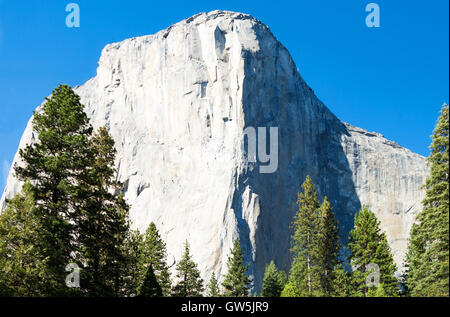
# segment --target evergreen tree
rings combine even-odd
[[[171,288],[170,272],[167,263],[167,254],[166,245],[159,233],[155,224],[151,222],[144,235],[144,240],[141,247],[139,265],[141,272],[145,273],[148,267],[152,265],[159,284],[163,292],[163,296],[169,296]]]
[[[34,212],[34,196],[31,184],[27,183],[23,187],[21,194],[17,194],[12,200],[8,201],[6,208],[0,215],[0,296],[28,297],[33,296],[45,296],[45,288],[42,282],[47,278],[47,260],[41,254],[40,244],[38,244],[40,231],[39,222]]]
[[[343,265],[340,263],[333,268],[332,275],[333,277],[331,281],[331,290],[329,293],[330,296],[335,297],[345,297],[349,296],[349,278],[348,274],[345,270]]]
[[[438,121],[432,136],[431,153],[427,160],[431,173],[425,184],[426,196],[423,202],[423,209],[417,216],[416,221],[411,230],[407,258],[407,269],[406,286],[411,296],[418,296],[422,297],[429,296],[433,297],[444,296],[449,297],[449,109],[448,105],[444,104]]]
[[[301,295],[301,293],[293,282],[288,282],[283,289],[280,296],[283,297],[300,297]]]
[[[92,296],[119,296],[123,288],[121,270],[127,260],[124,253],[124,244],[129,233],[128,214],[128,207],[121,193],[121,184],[115,181],[116,171],[114,167],[115,154],[114,143],[105,128],[101,128],[95,135],[78,97],[68,85],[60,85],[54,90],[52,95],[33,116],[33,128],[37,135],[37,141],[19,152],[24,164],[14,166],[19,179],[31,182],[35,201],[35,214],[40,226],[39,240],[42,256],[47,259],[48,266],[46,282],[46,295],[53,296],[79,295]],[[66,267],[68,263],[75,263],[81,267],[81,284],[79,289],[70,289],[65,285]]]
[[[207,297],[218,297],[220,296],[220,292],[218,282],[216,278],[215,273],[213,272],[209,283],[207,289]]]
[[[144,281],[141,287],[139,287],[138,292],[138,296],[143,297],[162,297],[162,290],[158,282],[153,270],[152,265],[150,265],[147,270],[146,276]]]
[[[302,185],[303,192],[299,193],[297,203],[299,209],[294,219],[293,224],[294,233],[292,239],[292,246],[291,250],[293,254],[294,259],[291,270],[290,277],[291,282],[293,282],[300,293],[310,295],[314,292],[321,290],[320,283],[321,282],[319,262],[320,256],[320,244],[318,235],[318,231],[320,221],[318,212],[320,204],[317,198],[317,192],[311,179],[308,175],[305,181]]]
[[[241,247],[238,238],[234,242],[233,248],[227,262],[228,272],[225,276],[222,285],[224,289],[224,295],[228,297],[248,297],[251,283],[250,278],[246,274],[248,269],[248,265],[244,265],[243,255]]]
[[[293,224],[294,233],[292,239],[292,246],[293,262],[290,274],[290,280],[296,287],[302,296],[326,296],[331,292],[332,276],[332,271],[337,262],[338,250],[339,250],[337,222],[332,212],[332,208],[326,197],[321,205],[317,197],[316,188],[308,175],[302,186],[303,192],[299,193],[297,203],[299,209],[294,219]]]
[[[369,276],[373,276],[373,274],[378,274],[371,266],[375,265],[379,267],[379,279],[381,284],[382,282],[387,296],[398,296],[399,293],[398,282],[394,275],[396,270],[392,255],[384,232],[381,232],[380,223],[373,212],[366,207],[362,207],[364,208],[355,216],[354,227],[350,232],[349,243],[350,255],[349,260],[353,268],[351,286],[351,295],[356,296],[367,296],[369,288],[366,282]]]
[[[76,226],[81,216],[80,206],[88,195],[86,191],[80,190],[79,183],[90,171],[86,168],[92,160],[93,154],[88,140],[92,133],[92,129],[79,98],[68,85],[60,85],[53,92],[52,96],[48,98],[40,110],[34,113],[33,122],[33,129],[37,134],[37,141],[18,151],[24,164],[15,166],[15,171],[19,179],[32,182],[35,201],[37,218],[42,229],[40,234],[43,256],[48,260],[49,272],[47,290],[47,295],[61,296],[68,295],[74,291],[65,286],[65,280],[66,274],[65,269],[66,265],[72,262],[80,263],[79,252],[79,244],[76,240],[77,235]]]
[[[195,262],[191,258],[188,242],[186,240],[185,246],[185,250],[181,260],[176,266],[177,272],[176,277],[178,281],[174,287],[173,286],[172,295],[175,297],[201,297],[203,290],[203,281],[200,277],[200,273]]]
[[[286,277],[282,273],[278,271],[274,261],[271,261],[269,265],[266,265],[265,274],[264,274],[262,290],[261,297],[280,297],[282,291],[286,283]]]
[[[92,162],[85,168],[90,171],[79,184],[80,189],[89,194],[80,205],[81,213],[77,226],[78,240],[81,246],[80,255],[83,264],[82,271],[82,290],[89,296],[120,296],[124,285],[122,268],[127,260],[123,248],[129,234],[128,206],[121,193],[122,185],[115,180],[116,172],[114,165],[116,152],[113,140],[105,128],[100,128],[90,141],[91,149],[94,154]]]
[[[318,265],[320,266],[321,274],[321,287],[325,295],[330,295],[333,290],[333,270],[337,264],[339,246],[338,225],[334,215],[332,212],[332,208],[326,196],[319,210],[319,226],[318,230],[320,243],[319,248],[319,261]]]

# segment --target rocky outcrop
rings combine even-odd
[[[346,124],[337,119],[317,97],[301,77],[289,53],[265,25],[248,15],[232,12],[214,11],[196,15],[156,34],[126,40],[106,46],[101,54],[96,77],[76,88],[94,127],[106,126],[115,140],[118,153],[117,157],[118,179],[126,184],[126,197],[131,205],[131,218],[135,227],[144,230],[152,220],[156,223],[167,243],[169,253],[176,259],[180,258],[184,241],[190,241],[194,260],[198,263],[205,281],[214,272],[221,278],[226,271],[226,260],[234,239],[239,238],[246,255],[257,291],[261,285],[264,267],[272,258],[283,270],[289,267],[290,224],[295,213],[297,193],[306,176],[310,175],[317,184],[320,196],[327,195],[339,220],[342,234],[346,235],[352,226],[354,215],[363,204],[368,205],[379,217],[393,249],[397,264],[401,264],[406,248],[406,240],[414,215],[419,211],[423,193],[420,189],[427,174],[424,158],[376,134]],[[253,127],[278,127],[278,161],[275,173],[261,173],[260,167],[268,164],[246,157],[244,133]],[[21,185],[11,173],[0,205],[20,190]],[[22,137],[21,147],[35,139],[30,123]]]

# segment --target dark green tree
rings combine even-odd
[[[283,290],[287,281],[286,274],[283,272],[279,272],[273,260],[270,264],[266,265],[265,273],[264,275],[261,296],[264,297],[280,297]]]
[[[179,261],[176,267],[177,271],[176,278],[178,282],[175,285],[172,290],[172,296],[177,297],[201,297],[204,290],[203,285],[203,281],[200,276],[200,273],[195,262],[191,258],[189,246],[188,242],[186,240],[185,246],[185,250],[183,255],[181,261]]]
[[[214,272],[213,272],[209,283],[207,288],[207,292],[206,296],[209,297],[218,297],[220,296],[220,292],[219,285]]]
[[[321,274],[321,287],[325,295],[330,295],[333,290],[333,271],[338,262],[339,242],[338,229],[338,225],[327,197],[326,196],[319,210],[319,226],[318,230],[319,238],[319,263]]]
[[[294,233],[292,239],[292,246],[291,250],[293,257],[293,261],[290,273],[290,280],[296,287],[301,296],[327,296],[331,292],[332,274],[333,269],[337,262],[338,250],[339,250],[337,222],[332,212],[332,208],[326,197],[321,205],[318,199],[315,186],[308,175],[305,181],[302,185],[303,192],[299,192],[297,201],[298,211],[293,222]]]
[[[48,278],[47,295],[62,296],[71,294],[74,290],[65,286],[66,265],[73,262],[80,263],[80,244],[75,240],[78,236],[76,228],[81,216],[81,206],[88,195],[86,191],[80,189],[79,183],[86,177],[90,171],[88,167],[92,161],[94,155],[89,139],[92,133],[92,128],[78,96],[66,85],[60,85],[53,92],[40,109],[34,113],[33,122],[33,129],[37,136],[37,140],[19,151],[23,164],[14,166],[15,172],[19,179],[32,182],[36,209],[36,213],[42,229],[40,235],[41,249],[43,257],[47,259],[50,270]]]
[[[90,165],[85,168],[90,171],[79,183],[80,192],[88,193],[79,207],[81,211],[77,224],[78,241],[81,246],[80,255],[83,264],[81,277],[82,277],[81,289],[89,296],[120,296],[123,288],[123,268],[127,259],[123,248],[130,232],[128,216],[128,206],[123,198],[122,185],[115,180],[116,172],[114,165],[116,153],[113,140],[105,128],[100,128],[90,141],[93,158]]]
[[[331,287],[331,291],[329,292],[329,296],[334,297],[348,297],[349,295],[349,285],[350,283],[349,276],[341,262],[333,268],[332,274]]]
[[[166,245],[159,233],[155,224],[151,222],[144,235],[144,240],[141,247],[139,265],[141,272],[145,273],[148,267],[152,265],[159,284],[163,292],[163,296],[170,296],[171,286],[170,274],[167,262],[167,254]]]
[[[228,272],[225,276],[222,284],[224,291],[224,295],[228,297],[248,297],[251,286],[251,282],[250,278],[246,274],[248,269],[248,265],[244,265],[243,253],[238,239],[235,240],[230,256],[229,254],[227,265]]]
[[[162,297],[162,290],[158,282],[153,270],[152,265],[150,265],[147,270],[147,271],[144,282],[143,282],[142,286],[139,287],[138,292],[138,296],[143,297]]]
[[[448,105],[444,104],[439,118],[432,136],[431,153],[427,160],[431,173],[425,184],[426,196],[423,202],[423,209],[417,216],[411,230],[407,258],[407,264],[406,285],[410,295],[424,297],[428,296],[435,297],[449,297],[449,109]]]
[[[0,215],[0,296],[28,297],[33,296],[45,296],[45,286],[43,282],[47,277],[47,260],[41,255],[41,251],[39,243],[41,229],[40,224],[34,212],[34,207],[35,203],[32,185],[27,182],[23,187],[21,194],[17,194],[12,200],[8,201],[6,208]]]
[[[351,275],[351,284],[350,291],[352,296],[367,296],[369,290],[370,282],[377,283],[370,277],[379,277],[379,283],[383,284],[384,290],[387,296],[399,296],[399,291],[398,282],[395,276],[396,267],[394,263],[393,258],[385,233],[380,231],[380,223],[374,213],[370,211],[366,206],[355,216],[354,227],[350,232],[349,241],[350,254],[349,261],[354,269]],[[379,272],[374,268],[378,267]]]

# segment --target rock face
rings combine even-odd
[[[127,185],[126,197],[131,206],[131,217],[135,227],[144,231],[151,221],[155,222],[167,243],[169,254],[179,260],[186,238],[191,245],[194,260],[198,263],[204,279],[208,281],[212,271],[222,278],[226,271],[226,260],[234,239],[239,238],[249,263],[256,290],[260,290],[265,264],[272,259],[283,269],[287,270],[290,264],[290,224],[296,211],[297,193],[306,176],[310,175],[317,185],[320,196],[327,195],[340,223],[341,233],[344,237],[352,227],[354,215],[363,204],[369,206],[379,217],[395,255],[395,260],[399,267],[405,254],[407,236],[415,214],[419,211],[423,193],[420,188],[428,174],[424,158],[375,133],[370,133],[342,122],[333,115],[302,79],[289,53],[265,25],[248,15],[232,12],[215,11],[196,15],[154,35],[133,38],[106,46],[101,55],[96,76],[76,89],[95,128],[106,125],[116,142],[118,179]],[[253,127],[278,127],[278,163],[275,173],[261,173],[259,168],[266,164],[246,157],[244,132]],[[20,190],[21,185],[11,172],[0,206]],[[21,140],[20,147],[35,140],[30,122]]]

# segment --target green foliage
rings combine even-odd
[[[427,160],[431,171],[430,176],[425,182],[426,196],[423,202],[423,209],[417,216],[416,221],[411,230],[407,258],[406,286],[411,296],[429,297],[449,297],[449,106],[444,104],[438,121],[432,136],[431,153]]]
[[[283,297],[300,297],[301,295],[301,293],[293,282],[288,282],[283,289],[280,296]]]
[[[265,274],[264,274],[262,290],[261,297],[280,297],[282,291],[284,287],[287,282],[286,274],[283,272],[279,272],[274,262],[271,260],[270,264],[266,265]]]
[[[101,128],[95,135],[78,97],[68,85],[60,85],[53,92],[52,96],[46,100],[41,109],[34,113],[33,128],[37,133],[37,140],[18,152],[25,164],[15,167],[15,172],[20,179],[31,183],[35,202],[34,213],[39,226],[38,237],[35,243],[40,251],[40,256],[46,259],[46,277],[43,281],[46,296],[121,296],[125,287],[123,278],[127,260],[124,246],[129,234],[128,207],[121,193],[121,184],[115,181],[116,171],[114,167],[115,154],[114,143],[105,128]],[[70,263],[76,263],[81,269],[81,284],[79,289],[68,288],[65,284],[66,266]]]
[[[138,296],[143,297],[162,297],[162,290],[160,286],[154,273],[154,271],[152,266],[151,263],[149,267],[148,267],[144,282],[143,282],[142,286],[139,287],[138,292]]]
[[[243,255],[241,247],[239,241],[236,239],[234,242],[233,248],[227,262],[228,272],[225,276],[222,285],[224,289],[224,295],[228,297],[248,297],[251,286],[251,282],[250,278],[246,274],[248,269],[248,265],[244,265]]]
[[[220,296],[220,292],[218,282],[216,278],[215,273],[213,272],[209,283],[207,288],[207,292],[206,296],[209,297],[218,297]]]
[[[329,295],[333,297],[345,297],[349,296],[349,274],[346,272],[344,267],[342,263],[340,263],[334,266],[332,273],[331,288]]]
[[[200,273],[195,262],[191,258],[188,242],[186,240],[185,246],[185,250],[181,260],[177,265],[176,269],[177,269],[176,279],[178,280],[172,291],[172,295],[175,297],[201,297],[204,289],[203,286],[203,281],[200,277]]]
[[[390,297],[386,292],[384,288],[383,284],[381,284],[377,287],[371,288],[368,289],[366,297]]]
[[[332,271],[337,261],[337,256],[339,248],[337,223],[333,214],[332,209],[326,197],[321,205],[319,202],[315,186],[312,182],[311,178],[308,176],[302,186],[303,192],[299,193],[297,202],[298,210],[293,222],[294,233],[292,239],[292,253],[294,258],[290,274],[290,281],[295,284],[298,291],[305,296],[327,296],[331,291]]]
[[[355,216],[354,227],[350,232],[349,245],[350,253],[349,261],[354,269],[352,273],[351,288],[351,296],[367,296],[369,288],[366,282],[367,279],[377,273],[370,269],[370,265],[376,264],[379,269],[379,280],[383,285],[387,296],[398,296],[399,293],[398,282],[394,275],[396,270],[392,255],[384,232],[381,232],[380,223],[373,212],[366,207],[362,207],[364,208]]]
[[[18,151],[25,165],[15,167],[15,171],[20,180],[29,181],[33,184],[36,212],[42,229],[40,233],[40,241],[43,245],[42,256],[48,259],[49,272],[47,289],[48,295],[64,296],[74,292],[65,286],[65,266],[71,262],[80,263],[80,245],[77,240],[77,227],[83,214],[82,209],[83,202],[90,194],[79,186],[89,176],[90,168],[94,155],[89,139],[92,133],[92,129],[79,98],[68,85],[60,85],[46,101],[40,110],[34,113],[33,122],[33,129],[38,133],[36,142]]]
[[[152,266],[159,284],[160,285],[164,296],[170,296],[171,286],[170,274],[167,262],[167,254],[166,245],[159,233],[155,224],[151,222],[144,235],[144,239],[139,250],[139,268],[141,272],[141,276],[145,274],[149,266]]]
[[[7,207],[0,215],[0,296],[45,296],[45,288],[42,281],[46,279],[47,259],[41,256],[41,251],[40,245],[35,242],[39,241],[40,224],[34,212],[34,207],[35,203],[32,185],[27,182],[23,187],[21,194],[17,194],[12,200],[8,201]]]

